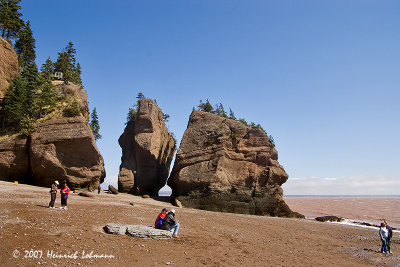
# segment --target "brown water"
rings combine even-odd
[[[346,218],[350,220],[379,224],[384,218],[393,227],[400,228],[400,197],[286,197],[284,199],[291,209],[304,215],[312,218],[320,216],[325,216],[332,215]]]

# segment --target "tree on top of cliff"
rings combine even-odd
[[[35,48],[35,40],[33,37],[31,28],[29,19],[21,30],[20,30],[18,35],[19,39],[16,41],[14,46],[16,51],[18,55],[18,61],[20,68],[23,68],[28,65],[34,62],[36,57]]]
[[[63,78],[64,82],[68,84],[70,81],[77,84],[81,84],[81,77],[80,79],[81,72],[81,68],[79,64],[80,63],[76,64],[76,57],[75,59],[76,50],[73,46],[73,42],[69,42],[67,46],[64,48],[62,52],[58,53],[58,57],[57,60],[54,65],[55,69],[55,71],[62,72],[63,74]]]
[[[199,110],[206,112],[213,113],[214,115],[214,110],[212,105],[210,103],[208,99],[207,99],[205,103],[204,104],[202,100],[200,100],[200,104],[198,106]]]
[[[267,135],[267,133],[262,127],[260,124],[256,124],[253,122],[249,123],[243,118],[241,118],[237,119],[234,113],[230,107],[229,110],[230,112],[229,117],[226,113],[222,104],[220,103],[215,105],[215,110],[207,98],[206,102],[201,101],[200,99],[200,103],[198,106],[199,110],[202,111],[217,115],[224,118],[227,118],[241,122],[241,123],[247,127],[250,127],[254,129],[260,129],[266,133]],[[274,138],[273,138],[271,134],[269,137],[271,144],[275,146]]]
[[[91,116],[91,120],[90,124],[89,124],[92,130],[95,140],[101,139],[102,137],[100,133],[100,129],[97,112],[95,107],[94,106]]]
[[[24,25],[23,19],[19,18],[23,15],[19,11],[21,7],[19,4],[20,0],[0,0],[0,29],[2,29],[2,37],[8,39],[6,40],[12,39],[17,37],[19,31]]]
[[[24,135],[29,135],[33,129],[33,124],[36,120],[53,111],[56,105],[57,96],[55,92],[54,87],[48,80],[43,80],[40,76],[36,64],[33,62],[25,67],[20,74],[10,85],[6,92],[4,99],[1,104],[0,117],[2,117],[3,125],[3,131],[6,124],[13,129],[19,131]]]
[[[127,120],[125,124],[127,124],[130,120],[135,119],[140,103],[140,101],[145,99],[149,99],[150,98],[146,98],[142,92],[139,92],[136,98],[137,100],[135,104],[130,108],[129,109],[127,116]],[[164,122],[167,122],[169,119],[170,115],[165,113],[163,113],[163,118]],[[156,100],[153,101],[157,104]]]
[[[53,78],[54,68],[55,70],[54,64],[50,58],[50,56],[42,66],[40,70],[41,70],[41,77],[46,80],[51,81]]]

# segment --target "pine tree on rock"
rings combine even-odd
[[[19,38],[15,43],[15,49],[18,55],[18,61],[20,68],[23,68],[28,65],[34,62],[36,57],[35,48],[35,40],[33,37],[31,28],[30,23],[30,21],[27,21],[27,22],[24,26],[19,32],[18,36]]]
[[[91,115],[91,119],[90,126],[92,130],[95,140],[101,139],[102,137],[100,133],[99,134],[100,128],[96,108],[93,108],[92,114]]]
[[[24,25],[24,21],[20,17],[23,15],[19,11],[21,7],[19,4],[20,0],[0,0],[0,29],[2,29],[1,37],[7,39],[7,40],[16,38],[20,30]]]
[[[50,81],[53,79],[53,74],[55,69],[54,64],[50,58],[50,56],[42,66],[40,70],[41,70],[41,75],[42,79]]]

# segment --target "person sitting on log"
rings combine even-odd
[[[166,208],[163,208],[161,213],[160,213],[156,219],[155,224],[155,228],[157,229],[161,229],[162,224],[165,217],[168,211]]]
[[[179,223],[175,218],[175,211],[173,208],[165,217],[162,224],[162,229],[164,230],[168,230],[172,232],[172,236],[175,238],[176,238],[178,233],[180,224]]]

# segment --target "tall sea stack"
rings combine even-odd
[[[291,211],[282,198],[283,192],[281,185],[288,180],[288,176],[283,168],[278,162],[278,153],[266,134],[262,129],[247,127],[240,122],[205,112],[193,110],[187,128],[182,139],[168,183],[172,190],[172,198],[180,201],[182,206],[215,211],[262,215],[294,217],[302,216]]]
[[[122,149],[122,153],[120,169],[118,180],[118,191],[125,192],[134,194],[139,193],[139,194],[158,195],[158,191],[165,185],[168,177],[171,162],[176,149],[176,144],[175,140],[168,130],[164,122],[163,113],[154,101],[149,99],[144,99],[139,101],[138,110],[134,117],[128,122],[123,134],[120,137],[118,141]]]

